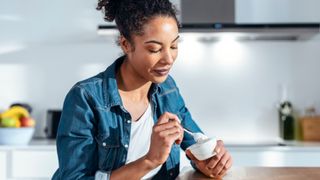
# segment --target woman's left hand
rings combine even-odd
[[[207,176],[214,178],[221,178],[225,175],[227,171],[232,165],[232,158],[228,151],[225,149],[224,144],[222,140],[218,140],[216,146],[214,150],[216,153],[216,155],[206,160],[200,161],[195,158],[189,150],[186,151],[187,156],[194,162],[196,166],[201,172]]]

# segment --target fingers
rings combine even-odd
[[[171,113],[167,112],[165,113],[159,117],[158,123],[154,126],[154,132],[158,132],[160,136],[165,136],[170,135],[175,133],[179,133],[181,135],[175,139],[174,139],[176,144],[180,144],[182,142],[183,138],[183,129],[177,116]]]
[[[171,149],[171,147],[174,143],[180,136],[180,133],[178,132],[170,134],[169,134],[161,137],[161,140],[163,144],[163,147],[169,148],[170,151]]]
[[[177,116],[171,113],[165,112],[167,113],[165,113],[159,117],[157,124],[153,127],[153,131],[161,140],[166,146],[170,144],[171,146],[174,142],[178,144],[179,144],[182,142],[183,138],[183,129]]]
[[[185,150],[187,156],[192,160],[190,161],[193,161],[196,167],[205,175],[212,178],[215,177],[211,174],[212,172],[210,170],[205,168],[206,166],[206,161],[201,161],[195,158],[195,157],[188,148],[186,151]]]
[[[166,130],[159,131],[159,135],[162,137],[168,136],[176,133],[179,133],[180,136],[181,130],[181,129],[175,126],[173,126],[173,127],[165,129]]]
[[[218,179],[222,178],[231,167],[232,165],[232,160],[231,156],[227,150],[225,148],[222,141],[218,140],[215,148],[213,148],[217,153],[216,155],[209,159],[202,161],[197,160],[188,149],[185,154],[194,162],[199,170],[204,174],[209,177],[214,178],[218,178]]]
[[[176,132],[176,133],[171,134],[167,136],[168,140],[173,140],[172,143],[173,145],[173,141],[177,141],[175,140],[179,139],[180,135],[180,132]]]
[[[183,140],[184,134],[182,129],[179,137],[175,142],[177,144],[181,144]]]
[[[170,122],[159,124],[158,123],[155,127],[154,125],[154,131],[157,132],[165,131],[166,130],[174,127],[180,129],[181,131],[183,130],[179,122],[175,121],[168,121]]]
[[[178,121],[180,124],[180,121],[178,117],[174,114],[167,112],[166,112],[160,116],[158,120],[157,124],[161,124],[166,123],[170,120]]]
[[[215,149],[216,153],[217,152],[216,156],[212,157],[210,161],[208,162],[207,167],[207,168],[211,170],[213,175],[216,176],[221,176],[225,174],[227,170],[231,167],[232,163],[232,159],[230,154],[229,153],[224,147],[223,142],[219,140]]]
[[[233,162],[232,163],[232,158],[228,159],[228,160],[221,172],[217,175],[220,177],[221,177],[225,176],[227,172],[231,167]]]
[[[218,155],[223,147],[224,149],[224,144],[222,140],[217,140],[217,143],[215,148],[214,149],[214,150]]]
[[[221,173],[221,171],[225,168],[227,168],[226,165],[230,158],[230,157],[229,153],[225,153],[221,159],[218,163],[214,168],[212,171],[213,175],[216,176]]]
[[[196,159],[194,155],[193,155],[189,149],[188,149],[184,152],[186,152],[186,154],[194,163],[198,163],[199,161],[200,160]]]
[[[215,168],[215,167],[218,163],[222,157],[225,153],[226,150],[225,149],[223,145],[223,143],[220,139],[219,141],[218,139],[216,147],[215,146],[214,150],[216,153],[216,155],[211,158],[207,165],[208,170],[209,169],[211,169]]]

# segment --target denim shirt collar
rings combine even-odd
[[[125,59],[125,56],[121,56],[113,62],[113,64],[106,69],[104,73],[104,79],[103,86],[105,94],[105,98],[106,106],[108,107],[117,106],[121,106],[123,105],[121,99],[118,89],[116,78],[117,71],[118,71],[121,65]],[[149,91],[149,96],[153,96],[154,94],[159,93],[161,92],[161,88],[160,84],[158,84],[152,83],[152,84]]]

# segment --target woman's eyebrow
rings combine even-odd
[[[172,42],[172,43],[176,41],[178,39],[179,39],[180,36],[178,35]]]
[[[144,43],[146,44],[151,43],[155,43],[161,45],[163,45],[163,43],[155,40],[151,40]],[[178,39],[179,39],[180,36],[178,35],[172,42],[172,43],[176,41]]]

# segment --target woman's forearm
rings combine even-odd
[[[157,167],[157,166],[152,163],[151,161],[146,158],[146,156],[144,156],[134,161],[123,166],[111,172],[110,180],[121,180],[126,179],[135,180],[135,179],[139,180],[145,175],[152,170]]]

